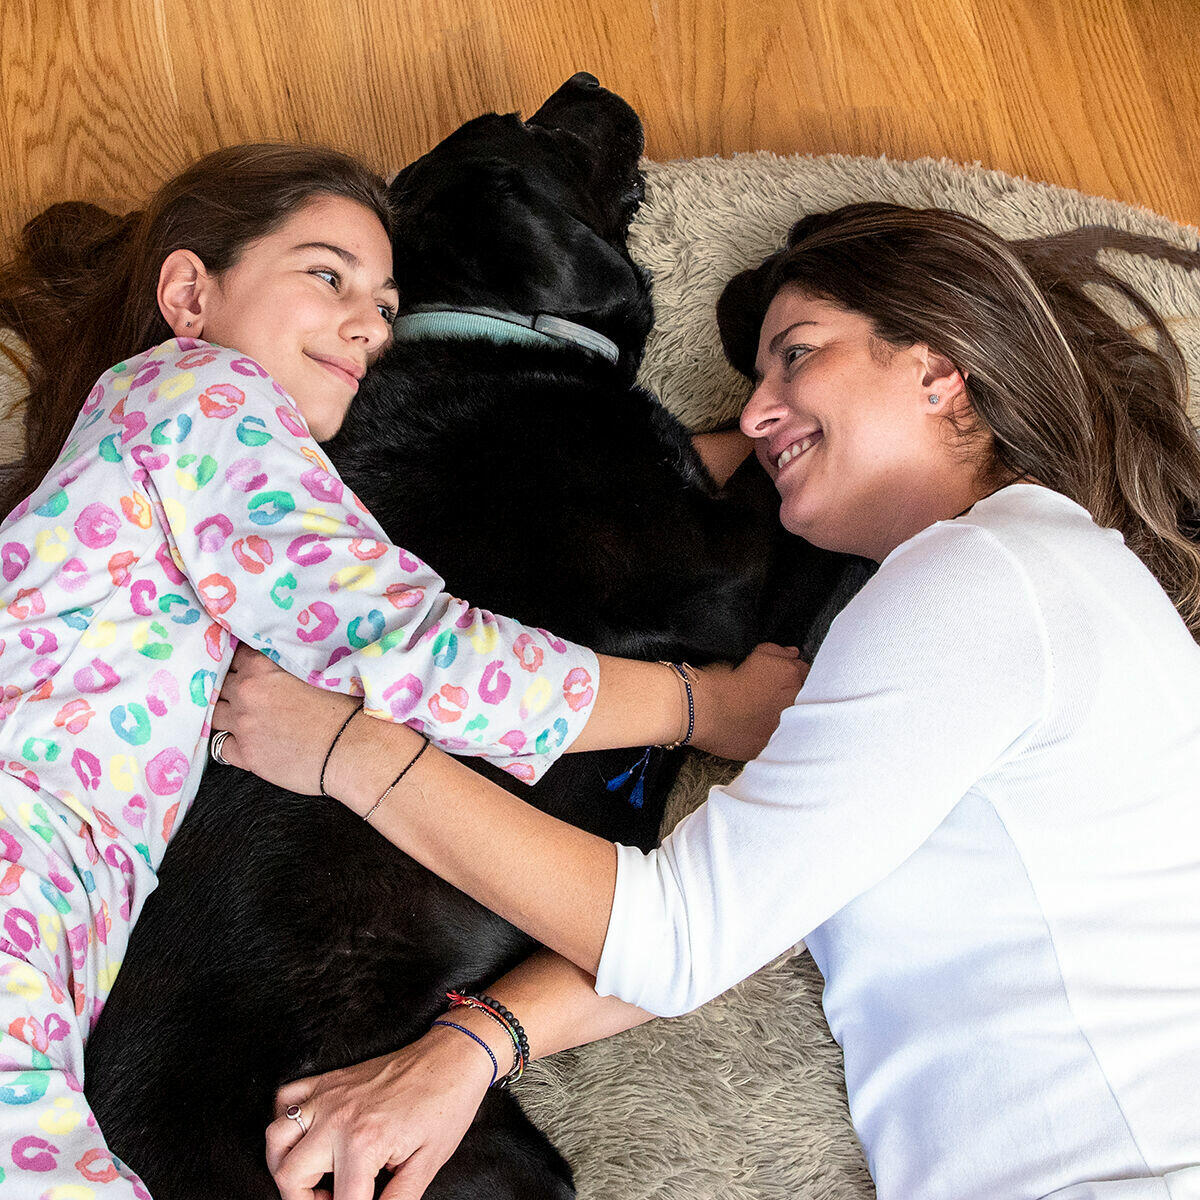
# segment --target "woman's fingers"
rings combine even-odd
[[[268,1156],[268,1164],[282,1200],[317,1200],[328,1193],[319,1187],[323,1178],[334,1171],[335,1162],[352,1159],[353,1155],[332,1141],[329,1130],[317,1124],[294,1140],[274,1165]],[[335,1184],[338,1200],[372,1200],[374,1173],[368,1169],[364,1191],[361,1178],[348,1180],[344,1195],[341,1181]],[[285,1123],[293,1125],[299,1134],[298,1123],[281,1118]],[[350,1191],[350,1185],[357,1185],[357,1191]],[[268,1140],[269,1154],[272,1141]]]
[[[335,1157],[334,1172],[334,1196],[339,1200],[373,1200],[375,1193],[374,1187],[379,1167],[372,1164],[368,1158],[349,1152]]]
[[[755,648],[755,651],[762,651],[779,657],[790,658],[798,658],[800,653],[799,648],[794,646],[785,646],[770,642],[759,643]]]
[[[274,1102],[274,1115],[276,1119],[283,1117],[292,1105],[301,1105],[301,1114],[307,1123],[310,1114],[305,1106],[313,1097],[319,1076],[299,1078],[283,1085],[277,1091]]]
[[[443,1156],[433,1153],[428,1147],[422,1147],[406,1160],[396,1171],[392,1178],[381,1193],[380,1200],[420,1200],[436,1174],[448,1156]]]
[[[297,1122],[280,1115],[265,1130],[266,1152],[266,1159],[269,1171],[274,1175],[286,1156],[298,1145],[304,1134]]]
[[[488,1072],[479,1068],[479,1051],[466,1039],[427,1035],[413,1045],[366,1062],[285,1085],[275,1096],[275,1120],[267,1129],[267,1162],[283,1200],[321,1200],[320,1183],[327,1174],[335,1175],[335,1200],[372,1200],[379,1170],[396,1171],[384,1194],[391,1200],[420,1197],[469,1127],[486,1090]],[[290,1105],[297,1104],[309,1131],[298,1137],[299,1125],[285,1116]]]

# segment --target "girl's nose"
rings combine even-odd
[[[347,322],[344,333],[350,340],[357,341],[364,346],[369,354],[385,345],[391,332],[389,324],[373,301],[369,308],[365,308],[355,314]]]

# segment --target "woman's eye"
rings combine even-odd
[[[377,307],[380,314],[389,326],[393,325],[397,316],[396,310],[385,304],[379,304]]]
[[[310,274],[323,279],[331,285],[336,291],[340,284],[340,276],[338,272],[330,268],[321,267],[310,270]]]
[[[785,365],[789,367],[793,365],[810,352],[811,347],[800,345],[787,347],[783,353]]]

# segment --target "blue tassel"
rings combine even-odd
[[[629,795],[629,801],[633,807],[641,809],[644,801],[644,780],[653,747],[646,747],[644,753],[630,769],[608,781],[606,785],[608,792],[616,791],[632,778],[636,779]]]

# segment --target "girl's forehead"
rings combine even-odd
[[[318,196],[309,199],[286,219],[268,238],[275,243],[304,242],[353,242],[364,249],[369,248],[377,252],[385,247],[390,256],[390,243],[379,217],[371,210],[351,199],[338,196]]]
[[[247,246],[242,257],[264,263],[314,251],[327,253],[333,263],[352,269],[362,268],[371,275],[390,282],[392,271],[392,246],[381,221],[373,211],[354,200],[338,196],[316,196],[307,201],[270,233]]]

